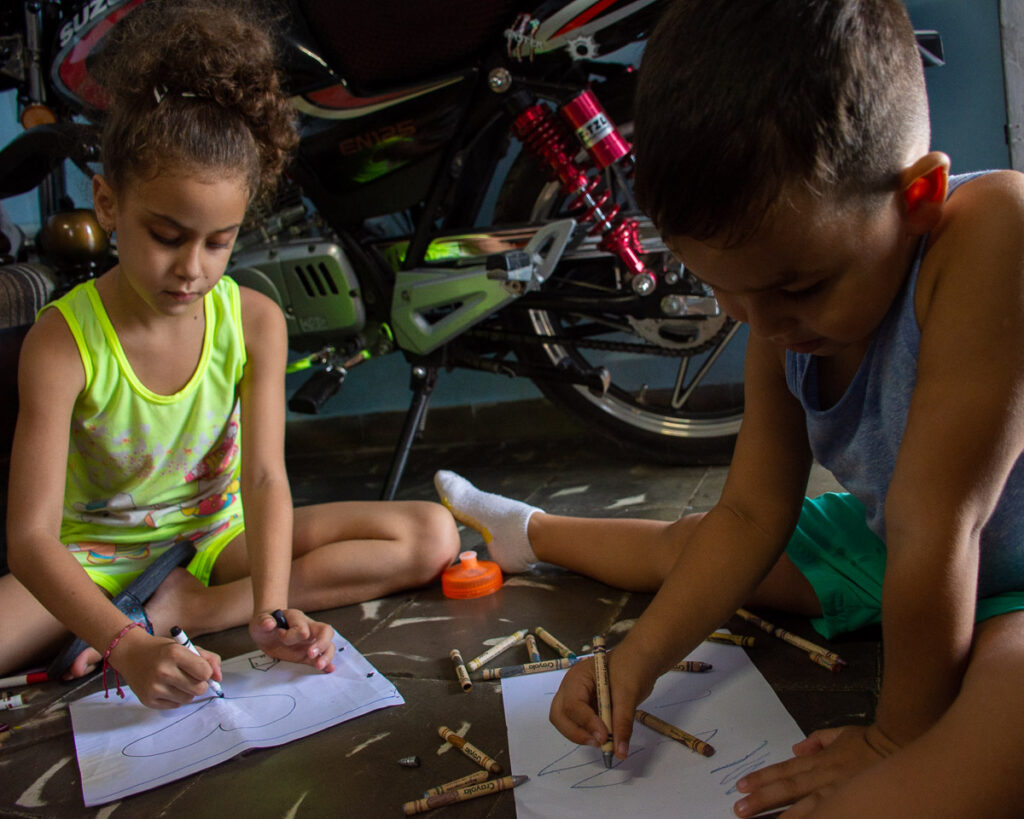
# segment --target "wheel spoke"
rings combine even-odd
[[[680,358],[680,362],[670,402],[670,406],[674,409],[678,409],[682,407],[684,401],[680,399],[680,392],[684,387],[686,375],[690,360],[690,356],[684,356]]]
[[[681,395],[677,394],[682,381],[678,378],[671,403],[673,409],[678,410],[683,407],[717,360],[738,330],[740,326],[739,322],[735,322],[716,347],[710,353]]]

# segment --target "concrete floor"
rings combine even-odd
[[[328,611],[321,614],[399,688],[407,704],[378,711],[278,748],[249,752],[195,776],[102,807],[84,809],[67,705],[73,699],[100,689],[98,676],[70,685],[51,683],[29,687],[30,707],[0,715],[15,728],[0,737],[0,815],[26,817],[126,816],[259,817],[400,816],[400,805],[433,785],[473,772],[475,766],[459,753],[439,754],[438,724],[472,724],[471,739],[508,768],[507,739],[499,683],[477,682],[470,694],[463,693],[454,678],[448,652],[458,646],[468,660],[490,638],[541,623],[572,647],[587,645],[594,634],[608,632],[610,647],[622,636],[624,624],[641,613],[650,597],[625,593],[548,566],[528,575],[509,577],[500,592],[474,600],[446,600],[439,584],[367,604]],[[491,434],[478,433],[473,443],[426,442],[415,447],[398,497],[434,499],[432,475],[437,468],[456,469],[483,488],[522,498],[554,512],[671,520],[686,511],[707,509],[718,496],[726,470],[722,467],[679,468],[633,463],[611,456],[589,436],[566,426],[555,435],[522,433],[531,426],[523,416],[499,407],[490,422]],[[809,662],[804,654],[734,618],[726,625],[737,633],[760,635],[749,655],[803,730],[871,720],[879,684],[881,653],[876,630],[827,643],[801,619],[767,611],[768,619],[841,654],[849,666],[835,675]],[[368,447],[353,452],[349,438],[335,436],[331,423],[290,424],[288,460],[296,504],[378,496],[391,456],[386,448]],[[508,792],[441,809],[447,817],[515,817],[514,796]],[[243,628],[204,637],[201,644],[227,658],[252,650]],[[464,548],[482,547],[478,533],[466,529],[462,534]],[[813,490],[833,487],[826,473],[815,473]],[[422,758],[419,768],[400,767],[397,761],[412,754]],[[557,495],[560,489],[588,486],[586,493]],[[611,509],[613,502],[632,497],[630,504]]]

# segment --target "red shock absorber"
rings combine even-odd
[[[618,205],[606,206],[611,196],[600,175],[589,177],[586,169],[574,160],[579,149],[572,141],[563,121],[550,109],[538,102],[519,113],[513,124],[513,131],[529,150],[552,171],[565,193],[573,197],[571,205],[586,208],[581,222],[593,223],[589,232],[602,234],[600,248],[619,257],[631,275],[633,289],[642,296],[653,292],[656,286],[654,274],[646,268],[640,256],[642,249],[635,220],[620,218]],[[598,169],[602,170],[630,153],[631,146],[619,133],[591,92],[585,90],[561,109],[562,117],[572,128]]]

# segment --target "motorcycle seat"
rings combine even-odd
[[[513,25],[521,4],[506,1],[484,2],[477,0],[376,0],[372,4],[356,0],[299,0],[299,5],[322,57],[355,88],[362,91],[387,89],[468,68],[482,53],[504,47],[503,31]]]

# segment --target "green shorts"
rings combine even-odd
[[[813,499],[805,499],[797,526],[786,550],[787,555],[811,584],[821,604],[823,616],[812,620],[814,628],[828,639],[867,625],[881,622],[881,594],[886,561],[886,546],[867,526],[864,507],[853,495],[845,493],[827,493]],[[1024,591],[1015,591],[977,600],[976,621],[1024,608]]]
[[[196,554],[185,568],[205,585],[209,586],[214,564],[219,555],[228,544],[244,531],[244,522],[239,515],[233,515],[211,530],[192,538],[192,542],[196,549]],[[140,553],[146,553],[146,559],[141,560],[133,566],[131,571],[121,571],[113,572],[103,565],[82,565],[91,579],[113,597],[120,593],[146,569],[172,542],[166,541],[160,544],[152,544],[152,548],[140,548]]]

